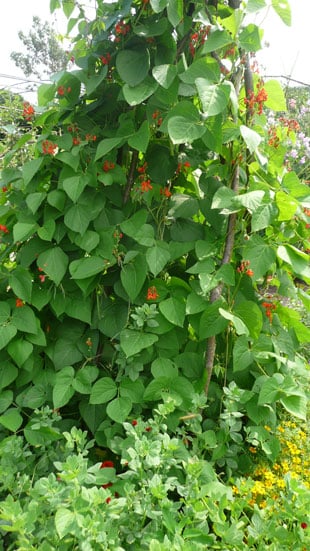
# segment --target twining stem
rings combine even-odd
[[[124,194],[123,202],[125,205],[128,201],[130,196],[130,193],[134,183],[134,179],[136,167],[138,160],[138,151],[134,150],[132,153],[130,165],[127,180],[127,182]]]

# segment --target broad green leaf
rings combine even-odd
[[[117,387],[113,379],[109,377],[103,377],[95,382],[92,388],[89,400],[89,404],[104,404],[109,401],[113,399],[117,393]]]
[[[276,199],[276,205],[279,211],[278,217],[278,221],[291,220],[295,214],[299,206],[299,202],[289,194],[286,193],[280,190],[276,194],[275,201]]]
[[[240,125],[240,132],[248,148],[251,153],[254,153],[257,149],[262,140],[262,137],[256,132],[248,127],[244,125]]]
[[[0,416],[0,424],[1,424],[6,428],[12,432],[16,432],[21,426],[23,422],[23,418],[20,414],[17,408],[12,408],[8,410],[7,410],[4,414]]]
[[[49,219],[47,220],[46,220],[43,226],[38,228],[37,233],[38,236],[44,241],[52,241],[52,239],[54,235],[56,227],[56,223],[53,219]]]
[[[160,65],[153,67],[152,72],[152,74],[155,79],[163,88],[168,89],[171,85],[177,74],[177,69],[175,65],[165,64],[164,65]]]
[[[23,365],[31,355],[33,351],[33,345],[29,342],[23,339],[16,339],[18,340],[11,341],[7,347],[7,351],[11,357],[19,367],[23,366]]]
[[[133,30],[136,35],[141,36],[146,38],[163,35],[167,29],[168,24],[167,19],[163,18],[159,19],[151,20],[146,20],[145,25],[144,23],[135,25]]]
[[[82,235],[77,235],[75,241],[77,245],[88,253],[89,253],[98,246],[100,239],[100,237],[98,233],[94,231],[88,230],[81,236]]]
[[[58,408],[62,407],[68,403],[74,393],[74,389],[72,385],[75,373],[74,369],[70,366],[66,366],[56,373],[55,378],[55,383],[53,387],[53,402],[54,408]]]
[[[227,31],[223,30],[216,29],[208,35],[208,37],[202,47],[202,54],[206,54],[229,45],[233,43],[232,37]]]
[[[141,103],[154,93],[158,86],[157,82],[148,75],[141,83],[133,87],[126,83],[123,87],[123,92],[125,99],[130,106],[135,106]]]
[[[246,7],[246,12],[250,13],[254,13],[266,7],[266,0],[248,0]]]
[[[56,159],[69,166],[75,171],[77,171],[79,166],[79,157],[67,151],[61,151],[56,155]]]
[[[107,75],[108,69],[107,65],[105,67],[101,69],[100,73],[87,78],[84,81],[86,88],[86,94],[91,95],[105,79]]]
[[[57,189],[58,190],[52,190],[52,191],[48,193],[47,200],[48,204],[49,204],[57,209],[57,210],[62,211],[67,200],[65,192]]]
[[[116,138],[111,138],[103,139],[98,145],[95,157],[95,161],[96,161],[117,147],[124,141],[124,137],[114,137]]]
[[[146,210],[141,209],[136,212],[133,216],[126,220],[122,222],[121,221],[120,227],[122,231],[123,232],[130,237],[135,238],[135,236],[143,224],[145,224],[146,220],[147,220],[148,214]]]
[[[241,335],[235,342],[233,350],[233,371],[235,372],[242,371],[246,369],[252,364],[254,358],[252,353],[249,347],[247,336]]]
[[[151,347],[154,343],[158,341],[158,336],[153,334],[148,333],[144,333],[137,331],[128,329],[124,329],[120,335],[120,341],[121,347],[126,356],[129,357],[139,353],[143,349]]]
[[[223,112],[227,107],[229,98],[230,90],[228,86],[222,84],[214,85],[210,85],[208,80],[201,78],[197,78],[195,82],[198,92],[199,97],[201,101],[204,115],[208,117],[216,115]]]
[[[202,123],[188,119],[182,116],[175,116],[168,119],[168,131],[170,138],[174,144],[191,143],[197,139],[202,137],[206,130]]]
[[[0,389],[2,389],[11,384],[17,377],[18,373],[18,369],[8,360],[4,361],[2,361],[0,367]]]
[[[167,6],[169,2],[169,0],[150,0],[150,3],[152,8],[155,13],[159,13],[163,11]]]
[[[13,339],[17,332],[17,330],[15,326],[11,323],[4,325],[0,325],[0,350],[7,346],[8,343]]]
[[[89,181],[86,175],[78,175],[65,179],[62,184],[65,191],[71,200],[75,203],[78,199],[84,190]]]
[[[194,85],[197,78],[203,78],[210,85],[216,83],[220,78],[220,71],[217,63],[214,59],[210,59],[209,55],[204,57],[194,60],[184,72],[179,74],[179,79],[186,84],[190,84]]]
[[[60,539],[64,538],[68,534],[73,533],[77,526],[75,517],[75,513],[64,507],[61,507],[57,509],[55,516],[55,523],[56,531]]]
[[[64,221],[66,226],[70,229],[82,235],[86,232],[90,222],[89,210],[82,204],[79,203],[72,206],[67,212],[64,217]]]
[[[281,398],[280,401],[281,403],[288,412],[296,417],[297,417],[306,421],[307,419],[307,406],[308,402],[306,396],[301,396],[292,394]]]
[[[102,258],[94,256],[89,256],[91,257],[87,257],[72,261],[69,266],[69,270],[71,275],[73,279],[85,279],[93,276],[99,273],[104,271],[105,266]]]
[[[126,264],[123,264],[121,272],[121,281],[123,286],[131,301],[134,301],[140,292],[144,284],[146,278],[147,272],[147,265],[145,259],[145,257],[139,254],[130,262]]]
[[[180,23],[183,18],[183,0],[169,0],[169,2],[167,8],[167,14],[169,22],[171,23],[173,27],[175,27]]]
[[[37,323],[37,319],[34,314],[33,310],[29,306],[25,305],[22,307],[16,308],[13,313],[12,320],[13,325],[15,326],[17,330],[28,333],[36,334],[38,332]]]
[[[29,208],[33,214],[35,214],[46,196],[46,193],[42,192],[34,192],[36,193],[31,193],[27,195],[26,199],[26,203]]]
[[[280,245],[277,249],[277,255],[279,259],[290,265],[293,269],[295,273],[305,278],[310,279],[310,274],[309,261],[308,254],[304,253],[292,245]]]
[[[261,49],[261,32],[258,26],[250,22],[240,33],[238,38],[241,47],[247,52],[255,52]]]
[[[44,83],[39,86],[37,90],[38,104],[40,106],[44,106],[54,99],[56,88],[55,84],[46,84]]]
[[[128,138],[128,144],[133,148],[144,153],[146,152],[148,145],[150,137],[150,133],[148,121],[144,121],[137,132],[133,135]]]
[[[103,304],[102,311],[101,313],[102,317],[98,323],[98,327],[100,332],[109,337],[114,338],[119,335],[122,329],[126,326],[128,317],[128,308],[127,304],[123,301],[118,300],[112,301],[106,299]]]
[[[262,313],[259,307],[254,301],[245,300],[238,303],[234,308],[234,312],[244,323],[248,329],[251,337],[254,339],[258,338],[262,329],[263,321]]]
[[[42,269],[47,276],[57,285],[59,285],[63,278],[66,272],[69,260],[67,255],[63,251],[60,247],[54,247],[47,250],[40,254],[37,260],[38,267]]]
[[[132,403],[142,403],[143,401],[144,387],[142,381],[138,379],[134,381],[128,378],[122,378],[120,385],[120,397],[126,397],[130,399]]]
[[[277,217],[278,211],[277,207],[274,203],[270,202],[270,203],[261,205],[253,212],[251,220],[251,224],[252,232],[256,232],[261,230],[273,224]]]
[[[276,260],[276,253],[273,247],[269,243],[265,242],[263,238],[255,234],[250,237],[243,250],[243,258],[250,261],[250,267],[254,272],[254,280],[259,279],[264,276],[267,271],[270,270],[273,264]]]
[[[183,327],[185,318],[186,309],[186,305],[184,301],[175,297],[171,297],[165,300],[164,300],[159,303],[159,310],[168,321],[174,325],[181,327]]]
[[[291,26],[291,9],[288,0],[272,0],[271,4],[276,13],[287,26]]]
[[[162,241],[156,241],[155,245],[147,249],[146,254],[146,259],[149,269],[154,276],[155,277],[163,270],[166,265],[170,260],[170,254],[168,244]]]
[[[148,50],[141,48],[140,50],[126,49],[119,51],[116,57],[116,68],[122,80],[130,86],[134,87],[141,83],[144,80],[148,73],[150,65],[150,58]]]
[[[65,313],[69,316],[76,319],[80,320],[90,325],[92,320],[92,311],[93,305],[90,297],[85,297],[77,294],[71,297],[67,297],[65,305]]]
[[[17,266],[14,271],[11,272],[9,276],[9,284],[17,297],[27,302],[31,302],[32,286],[32,278],[28,270],[25,269],[20,266]]]
[[[34,234],[37,228],[37,224],[32,222],[17,222],[13,227],[13,233],[14,243],[21,242],[26,240]]]
[[[28,386],[16,399],[17,404],[21,407],[26,407],[31,409],[35,409],[40,407],[49,400],[49,396],[47,394],[46,384],[38,384],[34,386]]]
[[[261,204],[265,194],[266,193],[262,190],[254,190],[256,191],[252,191],[236,196],[233,201],[233,204],[240,205],[241,205],[248,209],[251,213],[255,211]]]
[[[2,413],[6,411],[11,405],[12,404],[14,399],[14,395],[12,390],[2,390],[0,393],[0,413]]]
[[[282,180],[282,187],[291,195],[296,198],[300,199],[309,196],[309,186],[301,182],[297,175],[294,171],[290,171],[285,173]]]
[[[26,162],[23,166],[23,177],[25,185],[26,186],[27,186],[35,175],[39,170],[43,162],[43,157],[39,157],[41,158],[33,159],[31,160]]]
[[[121,396],[116,398],[107,405],[106,411],[108,416],[114,421],[118,423],[122,423],[126,421],[130,412],[132,408],[132,402],[130,398]]]
[[[200,341],[210,337],[218,334],[224,331],[228,325],[228,321],[220,315],[219,310],[223,303],[219,300],[211,304],[208,304],[201,316],[199,326],[199,335]]]
[[[92,384],[98,376],[99,370],[97,366],[91,365],[86,365],[77,371],[75,378],[72,382],[73,388],[78,392],[82,394],[90,394],[92,389]]]
[[[163,377],[168,377],[173,378],[177,376],[178,376],[178,369],[175,365],[170,359],[166,358],[157,358],[152,362],[151,369],[152,374],[154,378]]]
[[[225,318],[227,320],[231,321],[235,328],[237,334],[240,335],[244,335],[248,336],[249,332],[246,326],[241,319],[230,312],[221,308],[219,308],[219,312],[221,316]]]
[[[282,386],[284,378],[280,373],[276,373],[272,377],[268,377],[262,386],[259,395],[258,401],[258,405],[271,404],[278,400],[282,398],[281,391]]]
[[[268,98],[264,105],[269,109],[271,109],[274,111],[286,111],[287,109],[286,100],[285,96],[284,91],[279,81],[270,79],[265,81],[264,85],[264,89],[266,90]]]

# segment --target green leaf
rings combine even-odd
[[[246,12],[250,13],[254,13],[266,7],[266,0],[248,0],[246,8]]]
[[[32,278],[29,272],[25,269],[20,266],[16,266],[15,270],[10,273],[9,278],[9,283],[15,295],[26,302],[31,302],[32,286]]]
[[[111,338],[115,338],[126,325],[128,316],[128,308],[127,304],[123,301],[117,300],[112,301],[108,299],[106,299],[103,304],[102,311],[102,317],[98,323],[98,329],[105,335]]]
[[[135,87],[143,81],[147,75],[150,67],[150,58],[148,50],[142,48],[139,50],[134,50],[126,49],[119,51],[116,57],[116,68],[122,80],[130,86]]]
[[[31,355],[33,351],[33,345],[29,342],[23,339],[18,339],[10,342],[7,348],[8,353],[18,366],[21,367]]]
[[[37,224],[32,222],[17,222],[13,227],[13,233],[14,243],[21,242],[26,240],[34,234],[37,228]]]
[[[277,250],[277,255],[279,259],[290,265],[293,269],[295,273],[305,278],[310,279],[310,274],[309,261],[308,254],[304,253],[292,245],[280,245]]]
[[[155,79],[163,88],[168,89],[171,85],[175,78],[177,74],[177,69],[175,65],[165,64],[164,65],[160,65],[153,67],[152,72],[153,76]]]
[[[272,6],[276,13],[287,26],[291,26],[291,9],[288,0],[272,0]]]
[[[262,137],[256,132],[248,127],[244,125],[240,125],[240,132],[242,136],[242,137],[251,153],[254,153],[257,149],[262,140]]]
[[[92,388],[89,400],[89,404],[103,404],[109,401],[114,398],[117,393],[117,387],[113,379],[109,377],[103,377],[95,382]]]
[[[210,337],[218,334],[224,331],[228,325],[228,321],[219,314],[219,309],[223,303],[219,300],[211,304],[208,304],[205,309],[201,316],[199,326],[199,335],[200,341]]]
[[[0,367],[0,389],[2,389],[9,385],[17,378],[18,374],[18,370],[10,361],[6,360],[7,361],[2,361]]]
[[[139,253],[132,261],[126,264],[123,264],[121,272],[121,281],[123,286],[131,301],[134,301],[140,292],[144,284],[146,278],[147,272],[147,265],[145,259],[146,258]]]
[[[141,83],[133,87],[126,83],[123,87],[123,92],[125,99],[130,106],[138,105],[144,101],[150,96],[154,93],[158,86],[157,82],[151,77],[147,76]]]
[[[133,216],[126,220],[122,222],[121,221],[120,227],[122,231],[123,232],[130,237],[135,238],[135,236],[143,224],[145,224],[146,220],[147,220],[148,214],[146,210],[140,209]]]
[[[183,18],[183,0],[169,0],[168,6],[167,7],[167,11],[168,19],[172,26],[175,27],[180,23]]]
[[[233,371],[235,372],[242,371],[246,369],[252,364],[254,358],[252,353],[249,347],[248,340],[246,336],[242,335],[236,341],[234,345],[233,352]]]
[[[68,178],[65,179],[62,184],[65,191],[69,197],[73,202],[76,202],[84,190],[84,189],[89,182],[89,178],[85,175],[79,175]]]
[[[23,419],[19,412],[16,408],[12,408],[8,410],[4,413],[4,414],[0,416],[0,422],[4,427],[12,432],[16,432],[21,426],[23,422]]]
[[[60,151],[55,157],[56,159],[69,166],[76,172],[78,170],[79,164],[79,160],[80,160],[78,156],[71,153],[67,151]],[[72,142],[72,138],[70,137],[70,138]],[[55,190],[53,191],[58,191],[59,190]]]
[[[99,370],[97,366],[91,365],[85,365],[77,372],[75,378],[72,382],[73,388],[78,392],[82,394],[90,394],[92,389],[92,384],[98,376]]]
[[[155,277],[163,270],[166,265],[170,260],[170,254],[168,244],[162,241],[157,241],[153,247],[147,249],[146,255],[146,259],[149,269],[154,276]]]
[[[272,376],[274,377],[269,377],[263,384],[260,391],[258,401],[258,405],[271,404],[278,400],[282,397],[281,393],[281,389],[284,379],[283,375],[277,373]]]
[[[120,335],[120,345],[127,358],[139,353],[143,349],[151,347],[154,343],[158,341],[158,336],[153,334],[148,333],[144,333],[137,331],[128,329],[124,329]]]
[[[268,98],[264,105],[269,109],[271,109],[274,111],[286,111],[287,109],[286,100],[285,96],[284,91],[279,81],[270,79],[272,80],[267,80],[264,84],[264,89],[266,90]]]
[[[146,152],[148,145],[150,137],[150,133],[148,121],[144,121],[137,132],[133,135],[128,138],[128,144],[133,148],[144,153]]]
[[[85,206],[84,204],[75,204],[68,210],[64,217],[64,221],[66,226],[70,229],[79,233],[83,235],[86,231],[90,222],[89,210]]]
[[[66,201],[66,194],[61,190],[52,190],[52,191],[48,193],[47,199],[47,203],[56,208],[57,210],[62,211],[64,208]]]
[[[104,263],[102,258],[94,256],[90,256],[92,257],[87,257],[72,261],[69,266],[69,270],[71,275],[73,279],[85,279],[93,276],[103,271],[105,267]]]
[[[99,143],[96,151],[95,160],[96,161],[101,158],[108,153],[119,146],[124,140],[124,137],[118,137],[114,138],[108,138],[101,141]]]
[[[297,417],[306,421],[307,419],[307,404],[308,402],[306,397],[292,394],[281,398],[280,402],[289,413]]]
[[[46,193],[40,192],[36,192],[34,193],[30,193],[26,198],[26,204],[33,214],[35,214],[46,196]]]
[[[69,260],[67,255],[63,251],[60,247],[54,247],[41,253],[37,259],[37,263],[38,267],[42,269],[47,276],[57,285],[59,285],[63,278],[66,272]]]
[[[201,101],[204,115],[208,117],[216,115],[223,112],[227,107],[229,98],[230,90],[228,86],[222,84],[214,85],[210,85],[209,81],[203,78],[197,78],[195,82],[198,92],[199,97]]]
[[[33,310],[29,306],[25,305],[22,307],[16,308],[13,313],[12,322],[17,329],[17,330],[28,333],[37,334],[38,332],[37,323],[37,319],[34,314]]]
[[[34,159],[26,162],[23,166],[23,171],[22,169],[24,181],[25,186],[27,186],[35,175],[39,170],[43,162],[43,157],[39,157],[41,158]]]
[[[276,194],[275,201],[276,199],[276,205],[279,211],[278,217],[278,221],[291,220],[295,214],[299,206],[299,202],[289,194],[286,193],[280,190]]]
[[[169,0],[150,0],[150,3],[152,8],[155,13],[159,13],[163,11],[167,6],[169,2]]]
[[[185,318],[186,310],[186,306],[184,301],[175,297],[171,297],[159,303],[159,310],[168,321],[174,325],[181,327],[183,327]]]
[[[205,79],[208,83],[208,85],[218,82],[220,75],[220,71],[218,67],[218,63],[214,59],[210,59],[207,55],[206,57],[200,58],[194,61],[190,65],[183,73],[179,74],[179,79],[186,84],[195,85],[196,79],[201,78]]]
[[[250,23],[240,32],[239,37],[239,42],[241,47],[247,52],[255,52],[261,49],[260,30],[258,26],[252,23]]]
[[[235,328],[237,334],[240,335],[244,335],[248,336],[249,334],[248,330],[246,326],[241,319],[236,316],[230,312],[221,308],[219,308],[219,312],[221,316],[230,321],[231,321]]]
[[[94,231],[88,230],[87,230],[84,235],[77,235],[75,239],[75,242],[77,245],[88,253],[89,253],[98,246],[98,245],[100,241],[100,237],[98,233]]]
[[[87,95],[91,95],[105,79],[107,75],[108,71],[108,67],[106,66],[102,68],[100,73],[89,77],[87,76],[84,81]]]
[[[13,339],[17,332],[17,330],[15,326],[11,323],[10,323],[6,325],[0,325],[0,350],[1,350]]]
[[[173,378],[178,376],[178,369],[172,361],[167,358],[157,358],[152,362],[151,369],[152,374],[154,378],[163,377],[169,377]]]
[[[57,509],[55,516],[55,525],[57,533],[60,539],[64,538],[67,535],[75,532],[77,526],[75,518],[75,513],[64,507],[60,507],[62,508]]]
[[[168,132],[171,139],[174,144],[191,143],[197,139],[201,138],[207,129],[198,121],[191,120],[185,117],[181,116],[175,116],[168,119]]]
[[[270,203],[261,205],[253,212],[251,220],[251,224],[252,232],[256,232],[266,228],[274,223],[277,217],[278,211],[277,207],[274,203],[270,202]]]
[[[245,324],[249,331],[250,335],[253,339],[257,339],[259,336],[262,329],[263,322],[263,318],[262,313],[259,307],[254,301],[245,300],[238,303],[234,308],[234,312]]]
[[[53,402],[54,408],[58,408],[62,407],[68,403],[74,393],[74,389],[72,385],[75,373],[74,369],[70,366],[66,366],[56,373],[55,378],[55,383],[53,387]]]
[[[122,423],[126,421],[130,412],[132,408],[132,402],[130,398],[126,397],[117,397],[107,405],[106,411],[108,416],[114,421],[118,423]]]
[[[10,390],[0,391],[0,413],[2,413],[8,409],[13,402],[14,397],[13,393],[14,392]]]
[[[233,43],[232,37],[227,31],[223,30],[216,29],[208,35],[207,39],[203,45],[201,52],[202,54],[206,54],[212,52],[229,45]]]
[[[254,278],[259,279],[264,276],[266,272],[270,269],[272,265],[276,260],[276,254],[274,248],[266,242],[259,236],[254,234],[250,238],[245,246],[243,251],[243,255],[244,259],[250,261],[250,267],[254,272]]]

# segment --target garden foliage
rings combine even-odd
[[[98,447],[111,448],[114,436],[123,434],[123,424],[140,416],[148,418],[152,409],[167,396],[177,401],[166,422],[171,431],[207,399],[203,415],[207,458],[226,473],[248,469],[250,459],[244,448],[255,445],[274,461],[280,449],[276,432],[268,432],[263,426],[275,427],[281,408],[302,419],[306,418],[307,395],[299,381],[307,381],[308,370],[301,351],[310,334],[291,299],[309,307],[309,298],[303,286],[295,286],[295,277],[307,284],[310,280],[308,231],[310,202],[308,185],[286,166],[285,123],[272,137],[267,126],[268,111],[284,112],[287,104],[280,84],[272,79],[264,83],[251,69],[252,55],[262,47],[262,30],[252,21],[267,2],[248,0],[238,9],[219,1],[217,8],[205,2],[181,0],[126,0],[107,4],[98,0],[95,20],[88,21],[82,8],[75,14],[75,1],[51,0],[51,11],[62,7],[68,19],[68,31],[77,33],[74,43],[75,68],[55,74],[50,84],[42,84],[38,91],[38,107],[25,106],[24,117],[33,129],[23,135],[6,158],[1,181],[0,423],[4,433],[20,431],[31,446],[42,446],[47,438],[59,438],[58,432],[37,423],[34,410],[47,406],[61,412],[60,428],[68,431],[74,424],[91,432]],[[21,166],[14,166],[14,158],[36,132],[34,155]],[[284,23],[289,23],[290,12],[286,2],[272,1],[273,8]],[[230,404],[223,412],[223,398]]]

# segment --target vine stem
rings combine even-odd
[[[131,190],[134,183],[134,181],[135,171],[138,159],[138,150],[133,150],[129,170],[127,180],[127,182],[124,194],[123,203],[125,204],[128,202],[130,195]]]

